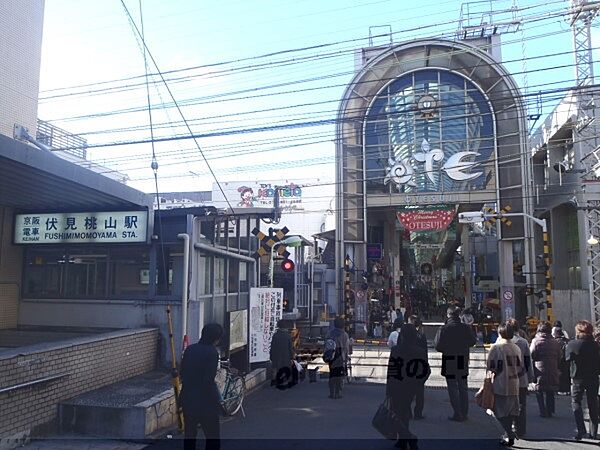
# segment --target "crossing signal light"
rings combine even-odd
[[[285,259],[281,264],[281,268],[284,272],[288,273],[293,271],[295,269],[295,265],[293,261],[289,259]]]

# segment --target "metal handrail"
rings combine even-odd
[[[13,391],[32,386],[43,383],[52,381],[66,377],[72,374],[69,373],[60,374],[54,375],[23,383],[18,384],[11,386],[0,388],[0,394]]]

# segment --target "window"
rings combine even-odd
[[[200,255],[198,261],[198,283],[197,285],[198,295],[211,295],[211,257],[206,255]]]
[[[214,294],[225,294],[225,259],[220,257],[214,257]]]
[[[65,248],[27,248],[23,278],[24,296],[31,298],[108,298],[112,297],[121,298],[147,296],[149,281],[149,248],[144,246],[111,247],[95,246],[79,247],[74,246]]]
[[[145,249],[138,252],[122,249],[111,251],[110,276],[109,292],[111,296],[144,295],[148,295],[149,277],[149,252]]]

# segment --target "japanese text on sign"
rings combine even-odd
[[[272,337],[276,330],[277,321],[281,319],[283,314],[283,289],[279,288],[252,288],[250,294],[250,363],[268,361],[270,357],[270,349]]]
[[[16,244],[87,243],[114,243],[145,242],[147,234],[147,223],[148,213],[144,211],[128,211],[126,212],[100,212],[78,213],[32,214],[24,214],[16,215],[14,240]]]

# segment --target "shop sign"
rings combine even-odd
[[[397,214],[398,219],[405,229],[412,231],[430,231],[445,230],[453,221],[455,214],[454,209],[433,209],[429,210],[411,210],[399,212]]]
[[[368,243],[366,247],[367,257],[368,260],[373,260],[378,261],[382,259],[383,255],[382,244],[374,243],[376,244],[370,243]]]
[[[77,243],[127,243],[146,242],[147,234],[148,211],[121,211],[119,212],[51,213],[47,214],[18,214],[15,218],[14,244],[54,244]]]
[[[281,319],[283,315],[283,288],[251,288],[250,295],[250,363],[259,362],[264,362],[270,360],[270,348],[273,335],[275,333],[277,321]]]
[[[287,182],[279,184],[247,182],[245,183],[225,183],[223,187],[224,191],[222,193],[220,186],[213,186],[213,201],[226,201],[235,207],[244,208],[270,208],[274,207],[274,200],[277,192],[279,196],[279,206],[283,211],[288,212],[304,210],[303,199],[303,187],[292,182]]]
[[[431,183],[437,186],[439,182],[440,173],[442,173],[452,180],[462,182],[466,182],[474,180],[482,176],[484,172],[473,170],[482,164],[475,159],[482,154],[472,151],[464,151],[453,154],[447,158],[445,152],[441,149],[432,149],[428,141],[423,139],[421,145],[421,151],[412,154],[412,160],[417,167],[413,166],[408,160],[402,158],[398,159],[390,158],[388,161],[387,173],[384,179],[384,184],[393,183],[400,191],[404,185],[415,187],[419,187],[415,179],[417,174],[424,173]]]

